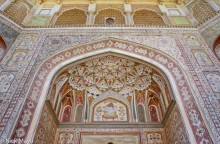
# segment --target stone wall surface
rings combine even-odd
[[[177,106],[175,106],[170,115],[168,119],[166,124],[165,125],[164,130],[166,141],[167,144],[176,143],[186,144],[189,143],[188,137],[186,132],[185,129],[183,122],[181,118],[181,114],[180,114],[178,109]]]
[[[36,144],[44,144],[42,143],[49,144],[53,144],[55,142],[55,138],[57,127],[57,126],[56,122],[55,122],[52,114],[49,107],[45,104],[44,108],[43,109],[43,113],[42,113],[40,121],[38,127],[35,137],[33,141]]]
[[[55,66],[69,59],[83,54],[95,52],[99,50],[112,49],[129,53],[148,58],[164,66],[174,78],[179,91],[181,92],[180,98],[184,106],[185,111],[197,143],[214,143],[220,141],[220,66],[219,62],[199,32],[193,29],[186,30],[176,29],[175,30],[161,29],[154,30],[150,29],[113,29],[109,30],[108,28],[94,29],[89,30],[79,29],[60,30],[56,29],[51,30],[23,31],[18,37],[1,62],[0,77],[0,126],[1,140],[8,138],[14,125],[15,126],[11,138],[24,138],[27,134],[34,114],[36,110],[46,78]],[[18,120],[15,119],[19,116]]]
[[[3,38],[6,43],[7,48],[10,48],[16,39],[19,34],[20,33],[5,24],[0,22],[0,34],[2,38]]]
[[[207,24],[206,24],[201,28],[200,29],[201,34],[211,48],[213,48],[213,44],[217,38],[220,34],[220,16],[217,16],[216,19],[211,22]]]

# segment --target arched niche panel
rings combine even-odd
[[[81,123],[83,119],[82,120],[83,116],[83,106],[82,105],[78,105],[76,109],[75,120],[75,122],[80,123]]]
[[[173,96],[177,97],[177,102],[180,108],[181,115],[190,123],[184,121],[187,131],[192,134],[189,136],[190,142],[194,143],[198,143],[202,142],[200,137],[197,134],[197,130],[201,130],[202,127],[204,133],[203,138],[207,140],[207,142],[211,143],[212,139],[209,133],[206,125],[195,126],[193,120],[187,115],[190,110],[197,113],[198,119],[201,123],[205,123],[202,117],[193,95],[194,93],[189,85],[188,80],[179,63],[174,60],[165,54],[154,49],[145,46],[123,41],[121,40],[110,38],[111,39],[97,41],[83,45],[77,46],[70,49],[66,49],[63,51],[47,59],[38,70],[35,75],[33,81],[38,81],[43,84],[39,85],[34,82],[32,83],[28,92],[27,97],[29,101],[25,101],[24,106],[22,110],[12,134],[11,138],[32,138],[35,130],[37,126],[36,122],[39,118],[39,110],[42,110],[43,103],[42,102],[45,98],[51,81],[58,70],[65,66],[83,58],[88,58],[95,55],[109,52],[124,55],[134,57],[150,63],[161,69],[169,79],[169,81],[172,85],[172,88],[175,95]],[[22,122],[25,115],[25,111],[29,110],[30,108],[33,112],[30,119],[24,127],[20,123]],[[34,102],[39,102],[33,107],[29,108],[29,103],[33,101]],[[25,129],[22,136],[18,135],[17,131],[21,129]],[[188,102],[192,103],[190,107],[186,107],[182,104]],[[60,56],[65,57],[59,61],[56,61],[56,63],[52,63]],[[181,77],[175,77],[172,72],[178,72],[178,75],[181,75]],[[39,79],[40,76],[42,76],[42,72],[46,72],[43,78]],[[182,85],[178,85],[181,81],[186,82]],[[142,51],[135,51],[134,48],[135,48]],[[147,50],[148,52],[146,53],[142,50]],[[50,67],[46,64],[51,63]],[[35,90],[35,93],[32,92]]]
[[[60,117],[64,106],[69,105],[74,106],[74,113],[72,113],[73,121],[77,123],[86,122],[109,121],[140,122],[148,122],[150,118],[149,115],[148,108],[150,104],[154,104],[158,107],[160,118],[162,118],[170,103],[167,103],[166,107],[164,99],[167,101],[166,93],[163,95],[161,90],[164,89],[166,82],[158,71],[149,65],[137,60],[126,58],[121,55],[107,54],[86,59],[73,64],[71,64],[59,71],[59,72],[54,79],[50,92],[50,98],[56,114]],[[128,118],[119,116],[123,113],[117,113],[117,109],[120,107],[125,110],[122,105],[114,107],[114,104],[118,102],[113,103],[109,105],[100,104],[101,106],[95,108],[95,111],[92,110],[97,102],[109,96],[114,99],[118,99],[127,105],[131,117]],[[112,110],[116,109],[116,114],[108,117],[106,113],[107,113],[108,106],[112,106]],[[157,83],[154,81],[157,80]]]
[[[65,106],[63,110],[62,118],[62,122],[70,122],[71,120],[71,115],[72,107],[68,105],[69,106]]]
[[[147,102],[148,110],[150,118],[150,121],[153,122],[159,122],[164,115],[164,111],[166,111],[166,110],[163,104],[162,103],[162,99],[160,97],[150,90],[149,90],[147,98]]]
[[[141,104],[139,104],[138,107],[138,118],[139,122],[146,122],[145,114],[146,115],[145,113],[144,106]]]
[[[159,119],[157,107],[154,105],[150,105],[149,108],[149,110],[151,122],[159,122]]]
[[[56,22],[55,21],[55,25],[85,25],[86,23],[87,16],[84,10],[76,9],[73,9],[65,11],[63,13],[59,15]]]
[[[143,9],[141,10],[139,10],[135,11],[134,15],[133,16],[134,24],[137,25],[165,25],[165,24],[162,18],[158,13],[151,10]]]
[[[102,9],[104,10],[100,10],[95,17],[95,24],[108,24],[106,25],[112,24],[110,25],[115,24],[125,24],[125,17],[121,11],[120,10],[112,9]]]
[[[62,108],[67,105],[71,105],[72,106],[74,98],[73,97],[73,93],[71,88],[68,83],[65,83],[62,88],[61,87],[57,93],[59,94],[57,94],[55,93],[57,95],[55,95],[54,100],[51,99],[50,101],[55,101],[54,102],[52,105],[54,105],[54,109],[56,114],[59,115],[61,115],[62,111]],[[53,94],[52,92],[53,95],[54,93],[53,91],[52,90]]]
[[[72,90],[71,89],[63,90],[61,88],[61,92],[59,92],[58,97],[57,105],[54,109],[55,112],[59,118],[60,122],[71,122],[72,120],[73,111],[72,110],[67,113],[70,108],[66,109],[66,107],[70,106],[72,108],[74,103],[74,99]],[[67,119],[67,115],[68,113],[68,117]],[[66,115],[66,119],[65,117]]]
[[[129,121],[129,116],[128,107],[122,102],[118,100],[110,98],[107,98],[99,102],[95,105],[94,104],[93,113],[93,122],[127,122]]]

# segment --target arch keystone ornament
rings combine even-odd
[[[166,54],[153,48],[130,42],[112,38],[111,38],[101,40],[88,43],[70,48],[62,51],[50,57],[44,61],[38,69],[28,92],[27,97],[12,134],[10,139],[33,139],[40,118],[39,115],[41,114],[46,98],[49,87],[52,80],[57,71],[63,67],[78,60],[92,56],[109,52],[129,56],[138,59],[142,60],[155,66],[165,73],[165,74],[169,80],[176,101],[183,119],[188,135],[189,141],[194,144],[194,143],[203,144],[209,144],[213,143],[210,135],[194,98],[192,90],[190,88],[189,83],[185,76],[184,72],[178,63],[178,62],[173,59]],[[29,103],[33,103],[30,108]]]

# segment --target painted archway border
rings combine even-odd
[[[158,67],[159,66],[165,74],[169,74],[168,78],[173,79],[170,82],[172,89],[177,96],[175,96],[181,112],[191,142],[198,143],[204,143],[206,144],[213,143],[210,135],[207,129],[204,121],[199,110],[188,83],[181,68],[177,62],[171,58],[166,54],[152,48],[131,42],[121,40],[113,38],[105,39],[88,43],[70,48],[60,52],[52,56],[44,61],[39,68],[36,73],[27,95],[27,97],[18,119],[11,137],[11,139],[24,139],[33,138],[29,134],[33,135],[36,129],[42,109],[43,105],[45,101],[50,82],[57,71],[62,67],[68,64],[86,57],[92,56],[103,53],[110,52],[121,54],[125,54],[134,58],[141,59]]]

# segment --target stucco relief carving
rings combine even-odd
[[[160,133],[149,133],[151,134],[147,134],[147,143],[150,144],[156,144],[154,143],[159,144],[163,144],[163,142],[162,137]]]
[[[94,107],[94,116],[93,121],[128,121],[128,112],[126,106],[120,102],[117,101],[112,99],[107,99],[102,102],[101,102]]]
[[[23,61],[24,61],[27,54],[29,50],[16,50],[11,57],[8,62],[8,64],[7,64],[9,69],[16,69],[20,66],[21,66]]]
[[[210,72],[212,73],[207,73],[206,77],[208,81],[214,92],[215,92],[219,93],[220,91],[220,74],[218,73],[214,73]]]
[[[188,44],[192,46],[200,46],[200,44],[195,36],[191,35],[185,35],[185,38]]]
[[[61,134],[60,133],[60,137],[58,143],[59,144],[74,144],[74,139],[73,141],[74,135],[73,134],[65,133]]]
[[[29,35],[25,36],[22,40],[20,44],[20,46],[29,46],[33,44],[33,42],[34,44],[36,40],[36,36],[34,35]]]
[[[142,49],[142,53],[145,55],[144,53],[148,54],[148,51],[144,49]],[[55,61],[54,59],[54,63],[58,62],[59,60],[59,59],[58,57]],[[34,96],[35,100],[34,98],[35,101],[37,96]],[[168,65],[172,67],[172,64]],[[52,52],[49,54],[48,55],[52,54]],[[81,51],[79,50],[78,50],[79,52]],[[68,53],[65,54],[68,55]],[[164,62],[163,60],[162,62]],[[57,47],[57,49],[58,49],[58,48]],[[144,50],[144,51],[143,52],[143,50]],[[45,54],[46,54],[46,53],[45,52]],[[57,61],[56,62],[56,60],[57,60]],[[174,71],[175,73],[175,70]],[[184,92],[184,89],[183,90]],[[186,94],[186,93],[185,92],[185,94]]]
[[[213,64],[206,52],[203,50],[192,50],[193,53],[199,65],[203,66],[204,65],[213,65]]]
[[[8,72],[3,72],[1,73],[0,74],[0,92],[7,92],[15,76],[14,73]]]
[[[177,46],[175,41],[174,38],[167,36],[114,36],[114,37],[130,41],[139,43],[162,51],[179,60],[182,62],[183,60],[181,56],[181,53]]]

